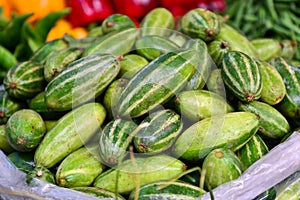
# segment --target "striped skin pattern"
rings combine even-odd
[[[190,49],[188,50],[180,50],[162,55],[151,62],[133,76],[121,94],[116,107],[119,115],[121,116],[134,118],[143,115],[157,106],[164,103],[185,87],[187,83],[192,76],[195,70],[195,66],[193,64],[198,62],[198,57],[195,52],[195,50]]]
[[[35,95],[44,90],[45,83],[44,76],[44,69],[42,64],[37,63],[30,61],[26,61],[16,65],[9,70],[3,82],[6,90],[9,94],[11,96],[20,99],[26,99],[34,97]]]
[[[50,82],[48,84],[45,90],[45,100],[48,108],[55,111],[62,111],[69,110],[81,104],[94,99],[101,94],[104,90],[114,79],[117,75],[120,69],[119,61],[116,57],[110,54],[95,54],[90,56],[79,59],[73,62],[65,68]]]
[[[221,27],[220,22],[216,14],[210,11],[205,9],[198,8],[190,11],[182,17],[181,22],[181,27],[184,33],[194,38],[199,38],[205,41],[206,42],[208,42],[214,39],[219,34]]]
[[[268,148],[264,142],[259,135],[255,134],[241,149],[237,151],[237,154],[241,162],[242,162],[243,170],[245,170],[255,162],[261,158],[266,154],[269,152]]]
[[[52,167],[58,163],[71,153],[81,147],[94,135],[102,124],[106,116],[106,112],[104,108],[101,104],[97,103],[88,103],[77,108],[69,112],[58,120],[55,126],[49,131],[47,133],[38,147],[35,152],[34,159],[36,166],[43,166],[47,168]]]
[[[147,200],[156,199],[169,199],[180,200],[178,199],[187,200],[195,200],[196,197],[202,197],[200,196],[207,192],[206,191],[196,186],[180,181],[178,181],[170,183],[166,181],[161,181],[157,182],[151,183],[141,187],[139,191],[139,199]],[[133,200],[135,195],[135,191],[133,191],[130,195],[129,200]],[[160,186],[165,186],[167,183],[167,186],[162,188],[163,189],[159,189]]]
[[[129,52],[133,46],[139,34],[139,30],[136,28],[128,28],[130,29],[126,29],[119,32],[113,32],[106,35],[102,36],[103,39],[100,39],[96,41],[86,49],[83,53],[82,57],[83,57],[94,54],[105,53],[110,53],[115,55],[116,56],[120,56],[125,54]]]
[[[209,153],[205,159],[204,160],[202,167],[202,174],[204,171],[205,175],[205,184],[209,187],[214,188],[222,184],[238,178],[242,173],[242,164],[238,157],[236,156],[232,150],[228,149],[220,148],[222,149],[216,149]]]
[[[134,130],[135,130],[137,126],[134,122],[130,121],[126,121],[121,119],[116,119],[116,120],[109,122],[104,128],[100,136],[99,145],[100,146],[99,151],[101,161],[106,164],[111,165],[115,165],[121,162],[123,158],[127,155],[127,150],[130,144],[135,133]]]
[[[10,97],[7,92],[3,91],[0,91],[0,124],[5,124],[11,115],[15,112],[25,107],[25,105],[21,102],[17,100]]]
[[[196,70],[190,81],[188,83],[186,87],[186,90],[196,90],[201,89],[204,87],[207,80],[211,71],[212,60],[208,52],[207,46],[205,42],[203,40],[199,39],[190,39],[183,45],[182,49],[192,49],[196,50],[197,54],[199,57],[200,62],[198,62]]]
[[[285,118],[281,113],[271,106],[265,103],[257,101],[256,101],[251,102],[246,104],[244,103],[239,103],[238,108],[241,111],[251,112],[259,117],[259,131],[266,137],[270,138],[277,139],[281,138],[290,132],[290,127],[288,122]]]
[[[219,39],[215,39],[215,40],[209,43],[208,46],[208,50],[211,57],[217,66],[217,67],[221,67],[222,62],[224,55],[230,51],[231,49],[229,43],[225,40]]]
[[[221,73],[224,81],[227,87],[232,91],[234,95],[242,101],[248,102],[259,99],[261,95],[262,88],[262,84],[261,77],[259,71],[258,66],[254,59],[244,53],[236,51],[231,51],[225,54],[222,62]]]
[[[278,109],[286,116],[291,118],[298,119],[300,118],[300,97],[299,99],[300,93],[300,69],[297,67],[292,66],[287,63],[283,58],[278,58],[276,59],[271,61],[271,63],[276,69],[280,74],[284,81],[286,90],[286,94],[284,98],[278,105]]]
[[[141,122],[140,127],[134,137],[133,141],[134,145],[138,152],[145,153],[156,153],[164,151],[170,147],[174,142],[176,138],[180,133],[182,129],[183,125],[180,116],[171,110],[167,109],[168,110],[163,110],[153,113]]]
[[[75,48],[67,48],[63,50],[56,54],[52,54],[46,61],[44,67],[44,72],[45,80],[48,82],[50,82],[53,78],[55,76],[65,67],[69,64],[74,61],[80,57],[83,51],[83,49]]]
[[[179,136],[174,145],[173,151],[176,156],[180,157],[185,160],[189,161],[196,162],[203,158],[212,150],[218,148],[230,148],[235,151],[242,147],[257,131],[259,126],[259,121],[256,115],[248,112],[233,112],[222,115],[217,115],[210,118],[207,118],[195,123],[187,129]]]

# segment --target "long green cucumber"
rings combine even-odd
[[[258,134],[255,134],[242,148],[237,151],[237,154],[239,158],[241,161],[243,168],[243,170],[245,170],[255,162],[261,158],[266,154],[267,154],[269,150],[267,146]]]
[[[27,61],[19,63],[11,68],[10,69],[5,77],[3,82],[6,90],[9,94],[11,96],[15,98],[22,99],[28,99],[33,97],[38,93],[44,90],[45,84],[44,73],[44,69],[42,64],[30,61]]]
[[[97,155],[98,146],[94,146],[92,147],[83,147],[75,151],[67,156],[60,164],[57,170],[56,175],[56,181],[59,186],[71,188],[69,187],[76,187],[87,186],[91,185],[95,178],[100,174],[101,174],[104,169],[104,165],[100,161]]]
[[[282,78],[284,81],[286,90],[286,94],[283,100],[279,103],[277,108],[278,108],[281,113],[288,117],[298,119],[300,118],[300,97],[299,99],[300,93],[300,69],[296,67],[289,65],[284,59],[280,57],[271,61],[271,63],[276,69],[280,74]]]
[[[84,57],[73,62],[65,68],[55,77],[48,84],[45,90],[45,99],[47,107],[51,110],[58,111],[62,111],[69,110],[80,105],[81,104],[89,101],[94,99],[102,93],[105,89],[113,80],[117,75],[120,69],[119,63],[118,59],[114,56],[110,54],[96,54]]]
[[[179,115],[170,109],[165,110],[157,111],[153,113],[149,116],[145,118],[137,128],[137,133],[135,134],[133,139],[134,145],[138,152],[143,153],[156,153],[160,152],[165,151],[171,147],[180,133],[183,127],[183,124]]]
[[[237,178],[242,174],[242,164],[238,157],[236,156],[232,150],[224,148],[220,148],[214,150],[208,154],[206,158],[204,159],[202,167],[202,171],[205,175],[205,183],[207,187],[212,189],[224,183],[228,182]]]
[[[102,40],[95,41],[94,44],[93,44],[84,51],[82,57],[83,57],[94,54],[105,53],[110,53],[119,56],[126,54],[131,50],[139,34],[139,30],[136,28],[131,28],[116,32],[111,32],[110,34],[104,35]]]
[[[203,158],[212,150],[218,148],[224,147],[233,149],[235,151],[242,147],[257,131],[259,127],[259,121],[256,115],[248,112],[234,112],[223,115],[219,115],[204,119],[194,124],[184,131],[178,138],[174,145],[173,153],[177,156],[185,160],[192,161],[197,161]]]
[[[286,94],[286,90],[285,85],[283,79],[275,67],[266,62],[258,62],[258,65],[259,71],[261,75],[262,82],[261,101],[268,103],[269,105],[273,105],[277,104],[282,101]]]
[[[214,13],[208,10],[200,8],[196,8],[191,10],[184,15],[181,20],[181,27],[184,33],[194,38],[199,38],[205,41],[206,42],[208,42],[216,38],[220,31],[221,25],[217,15]]]
[[[142,115],[159,105],[164,103],[185,87],[187,83],[192,76],[195,70],[195,63],[198,63],[198,57],[196,54],[195,50],[190,49],[188,50],[180,50],[168,53],[161,56],[151,62],[133,76],[121,94],[117,106],[117,111],[120,116],[130,116],[134,118]]]
[[[116,120],[109,122],[103,129],[100,136],[99,143],[99,152],[100,158],[102,162],[109,165],[113,165],[121,163],[124,158],[127,154],[129,145],[131,144],[134,134],[133,136],[135,128],[136,130],[137,125],[133,122],[120,119],[116,119]]]
[[[222,62],[221,73],[224,81],[227,87],[236,97],[243,101],[249,102],[255,100],[259,99],[261,95],[262,85],[261,76],[259,72],[258,65],[255,60],[246,54],[241,52],[235,51],[231,51],[224,55]]]
[[[260,133],[269,138],[278,139],[289,133],[291,129],[288,122],[285,118],[281,113],[271,106],[265,103],[257,101],[252,101],[254,102],[246,103],[239,103],[238,107],[240,111],[244,111],[251,112],[259,117],[259,129]]]
[[[111,169],[99,175],[96,179],[93,185],[97,187],[109,190],[113,192],[117,192],[121,194],[128,194],[135,189],[138,183],[141,187],[142,186],[156,181],[169,180],[178,176],[185,170],[185,165],[181,161],[174,158],[166,155],[160,154],[160,155],[142,158],[137,158],[133,161],[131,160],[127,160],[122,163],[118,165],[116,169]]]
[[[206,85],[208,90],[217,94],[223,97],[226,97],[226,92],[228,92],[228,90],[226,90],[225,86],[221,73],[221,69],[213,69],[207,81]]]
[[[190,120],[195,122],[212,116],[215,115],[223,114],[234,111],[233,110],[233,108],[220,96],[212,92],[205,90],[197,90],[193,91],[184,91],[178,94],[176,97],[175,101],[176,109],[181,115]]]
[[[92,187],[73,187],[74,190],[89,194],[97,197],[104,198],[112,199],[113,198],[115,200],[126,200],[122,196],[118,194],[116,198],[116,193],[112,192],[111,191],[100,188]]]
[[[196,186],[186,183],[180,181],[169,183],[166,181],[161,181],[157,182],[151,183],[141,187],[139,190],[139,194],[138,199],[141,200],[165,199],[180,200],[195,200],[195,198],[200,198],[201,200],[201,196],[207,192]],[[135,198],[136,193],[134,190],[130,195],[129,199],[132,200]],[[164,188],[159,188],[162,187]]]
[[[46,134],[41,143],[36,150],[34,156],[35,162],[37,166],[43,166],[49,168],[55,165],[68,155],[79,148],[93,136],[100,127],[104,120],[106,115],[105,109],[101,104],[97,103],[88,103],[77,108],[71,111],[62,117],[52,129]]]

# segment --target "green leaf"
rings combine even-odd
[[[8,49],[12,51],[19,43],[21,39],[21,35],[24,22],[25,24],[26,19],[32,15],[32,13],[30,13],[18,16],[14,13],[12,19],[3,30],[0,31],[0,44],[1,44]]]
[[[55,24],[57,20],[68,14],[70,11],[70,9],[64,9],[62,10],[57,12],[53,12],[47,15],[43,18],[37,22],[35,29],[35,30],[40,36],[43,41],[43,43],[46,39],[48,34],[51,29]]]

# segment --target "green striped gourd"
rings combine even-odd
[[[103,53],[110,53],[119,56],[126,54],[130,52],[139,34],[139,30],[136,28],[131,28],[123,30],[122,30],[118,32],[112,32],[105,35],[100,39],[96,41],[86,49],[83,53],[82,57],[88,56],[89,55]]]
[[[273,65],[280,74],[284,81],[286,90],[286,94],[283,100],[279,103],[277,108],[278,108],[281,113],[288,117],[298,119],[300,118],[300,97],[299,99],[300,93],[300,69],[296,67],[289,65],[284,59],[280,57],[280,58],[273,60],[271,64]]]
[[[103,20],[102,25],[101,24],[103,34],[106,34],[111,32],[118,31],[129,28],[135,28],[136,26],[134,22],[127,16],[122,14],[117,13],[109,16]]]
[[[123,78],[122,78],[114,80],[110,85],[109,85],[104,94],[103,99],[103,104],[107,112],[107,116],[109,119],[113,119],[116,118],[116,105],[120,95],[128,83],[128,80]]]
[[[68,44],[66,40],[62,39],[57,39],[45,43],[37,50],[34,53],[31,57],[30,60],[33,62],[44,64],[49,57],[53,54],[59,54],[61,50],[62,50],[68,47]]]
[[[26,179],[27,183],[30,184],[31,180],[34,178],[36,178],[43,181],[53,184],[55,184],[55,179],[53,174],[49,169],[42,167],[35,167],[34,169],[27,174]]]
[[[120,62],[120,71],[118,75],[118,77],[122,78],[126,78],[130,79],[131,78],[141,69],[148,64],[148,61],[143,57],[139,55],[135,54],[128,54],[123,57]]]
[[[60,164],[56,172],[56,181],[59,186],[64,187],[76,187],[87,186],[91,185],[95,178],[100,174],[101,174],[104,169],[104,165],[100,161],[97,156],[98,146],[91,147],[83,147],[75,151],[67,156]]]
[[[201,120],[205,118],[211,117],[215,115],[223,114],[234,111],[233,110],[233,108],[220,96],[212,92],[205,90],[197,90],[193,91],[184,91],[178,94],[176,97],[175,101],[176,109],[181,115],[190,120],[195,122]]]
[[[175,140],[181,132],[182,128],[183,128],[183,124],[179,115],[171,110],[167,109],[165,110],[157,111],[152,113],[141,122],[137,129],[137,133],[135,134],[133,139],[134,145],[138,152],[143,153],[156,153],[164,151],[171,147]]]
[[[44,65],[44,73],[45,79],[48,83],[49,82],[65,67],[69,64],[74,61],[80,57],[83,51],[83,49],[75,48],[67,48],[62,50],[58,53],[52,54],[46,61]]]
[[[100,188],[92,187],[74,187],[71,189],[78,191],[92,195],[97,197],[104,198],[112,199],[116,200],[126,200],[120,195],[118,193],[116,197],[116,193],[112,192],[111,191]]]
[[[0,91],[0,124],[5,124],[11,115],[15,112],[25,107],[25,105],[20,101],[9,96],[7,92],[4,91]]]
[[[119,164],[124,158],[127,154],[128,152],[128,148],[132,140],[135,133],[134,130],[136,129],[137,125],[133,122],[120,119],[116,119],[116,120],[109,122],[103,129],[100,136],[99,145],[99,153],[101,161],[109,166]]]
[[[135,165],[132,160],[127,160],[117,166],[116,168],[110,169],[103,173],[98,176],[93,184],[96,188],[97,187],[109,190],[113,192],[117,191],[121,194],[128,194],[133,191],[136,187],[138,182],[140,187],[153,182],[168,180],[177,177],[185,170],[185,165],[179,160],[170,156],[160,154],[160,155],[148,157],[140,158],[134,158]],[[118,182],[117,189],[116,186],[116,182]],[[136,181],[139,180],[139,182]]]
[[[175,23],[174,18],[171,12],[165,8],[155,8],[148,12],[141,22],[140,27],[142,31],[142,36],[150,35],[167,36],[172,32],[169,31],[174,29],[174,27]]]
[[[185,87],[187,83],[192,76],[195,70],[195,66],[194,63],[198,63],[198,56],[196,56],[195,50],[190,49],[188,50],[180,50],[168,53],[161,56],[151,62],[133,76],[121,94],[117,106],[117,113],[121,116],[130,116],[134,118],[143,115],[157,106],[166,102],[178,92]]]
[[[178,50],[179,48],[179,46],[175,43],[167,39],[157,35],[147,35],[137,40],[135,46],[137,53],[145,58],[149,60],[153,60],[161,55],[169,52]]]
[[[38,147],[35,152],[34,159],[37,166],[43,166],[47,168],[52,167],[58,163],[71,153],[83,146],[96,132],[99,129],[105,118],[106,114],[104,107],[98,103],[88,103],[77,108],[71,111],[58,120],[57,124],[49,131],[47,133]]]
[[[222,62],[221,73],[224,81],[226,85],[235,96],[239,99],[243,101],[248,102],[259,99],[261,95],[262,85],[261,76],[259,71],[258,66],[254,59],[244,53],[236,51],[231,51],[225,54]]]
[[[62,111],[69,110],[80,105],[81,104],[89,101],[94,99],[102,93],[105,89],[113,80],[117,75],[120,69],[119,62],[116,57],[110,54],[94,54],[77,60],[73,62],[65,68],[55,77],[48,84],[45,90],[45,99],[47,107],[51,110],[58,111]]]
[[[259,129],[260,133],[269,138],[278,139],[282,137],[290,132],[290,127],[288,122],[285,118],[281,113],[271,106],[265,103],[257,101],[252,101],[254,102],[246,103],[239,103],[238,108],[241,111],[251,112],[259,117]]]
[[[10,145],[16,150],[22,152],[28,152],[32,151],[39,145],[43,138],[46,132],[45,124],[42,118],[38,113],[33,110],[29,109],[21,109],[23,110],[16,111],[8,120],[6,124],[6,137]]]
[[[243,52],[251,57],[256,58],[254,59],[259,59],[259,56],[257,52],[256,53],[256,49],[250,41],[242,34],[237,30],[228,24],[224,23],[222,23],[220,32],[217,38],[216,39],[224,40],[224,41],[228,42],[229,45],[232,51],[238,51]]]
[[[211,150],[222,147],[226,148],[230,148],[235,151],[242,147],[257,131],[259,126],[259,121],[256,115],[248,112],[234,112],[223,115],[217,115],[210,118],[207,118],[195,123],[184,131],[178,138],[174,145],[173,151],[176,156],[180,157],[185,160],[192,161],[198,161],[206,156]]]
[[[170,183],[171,182],[163,181],[159,181],[161,182],[156,182],[148,184],[139,188],[139,192],[138,199],[149,200],[158,199],[162,199],[183,200],[195,200],[195,198],[201,198],[201,196],[207,192],[196,186],[183,182],[179,181]],[[129,200],[133,200],[136,194],[136,191],[133,191],[130,195]]]
[[[191,10],[183,16],[180,22],[181,23],[181,27],[184,33],[194,38],[199,38],[205,41],[206,42],[208,42],[216,38],[220,31],[221,25],[217,15],[214,13],[208,10],[200,8],[196,8],[196,9]]]
[[[255,162],[261,158],[266,154],[267,154],[269,150],[267,146],[264,142],[259,135],[255,134],[242,148],[237,151],[237,154],[242,164],[243,168],[243,170],[245,170],[249,167]]]
[[[13,152],[14,150],[10,145],[6,137],[6,125],[0,125],[0,151],[1,149],[4,153],[9,154]]]
[[[40,92],[44,90],[45,83],[44,76],[44,69],[42,64],[37,63],[30,61],[26,61],[17,64],[9,70],[3,82],[6,90],[10,96],[20,99],[28,99],[33,97]]]
[[[199,39],[191,39],[186,42],[182,48],[183,49],[192,49],[196,50],[197,55],[199,61],[197,65],[196,70],[190,81],[188,83],[186,87],[186,90],[194,90],[201,89],[204,87],[207,80],[211,71],[212,60],[208,52],[207,47],[207,46],[203,40]]]
[[[281,51],[281,46],[279,41],[274,39],[268,38],[260,38],[251,41],[252,45],[256,48],[256,52],[258,53],[259,58],[263,61],[267,61],[267,62],[273,58],[280,56],[282,49]]]
[[[270,105],[274,105],[277,104],[282,101],[286,94],[286,90],[285,85],[283,79],[275,67],[266,62],[261,62],[257,61],[258,63],[259,71],[261,75],[262,85],[261,97],[260,100]]]
[[[232,150],[223,148],[219,148],[221,149],[216,149],[209,153],[205,159],[204,159],[202,167],[202,172],[205,176],[205,183],[207,187],[212,189],[222,184],[238,178],[242,173],[242,166],[241,162],[237,156],[236,156]]]
[[[214,40],[208,44],[208,51],[210,55],[214,62],[215,62],[216,66],[220,68],[221,66],[224,55],[230,51],[231,49],[230,44],[225,40],[220,39],[216,39]]]

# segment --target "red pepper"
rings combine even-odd
[[[114,7],[118,13],[124,14],[132,18],[140,19],[145,16],[148,12],[156,7],[157,7],[159,2],[156,0],[113,0],[113,5]]]
[[[69,0],[69,5],[72,9],[70,15],[69,13],[69,18],[73,26],[83,26],[88,24],[92,22],[99,21],[99,22],[103,20],[110,15],[113,14],[113,10],[111,5],[110,4],[109,0]]]

